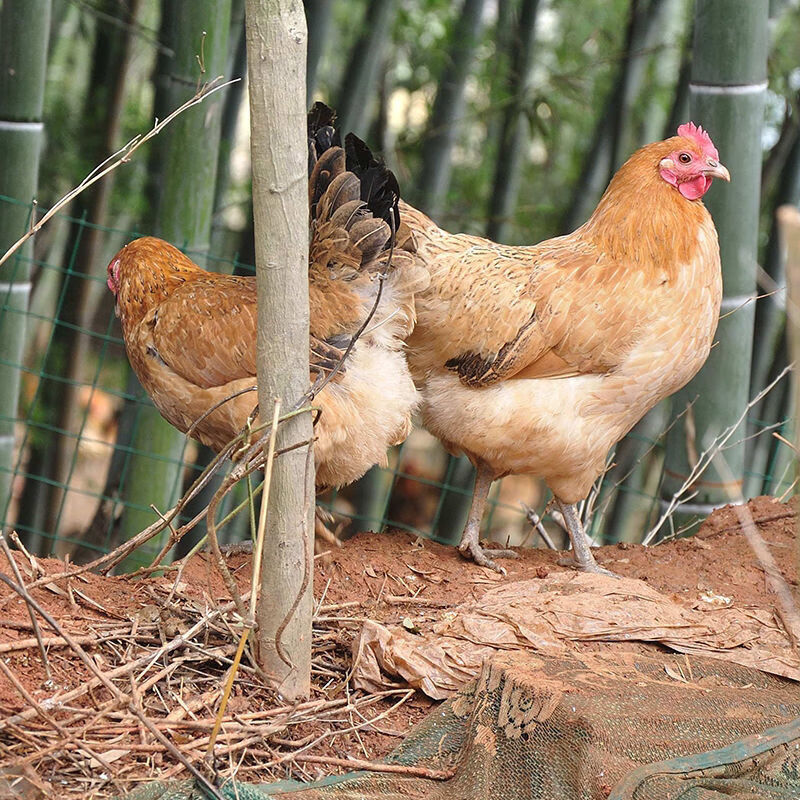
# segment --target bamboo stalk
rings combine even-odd
[[[489,218],[486,237],[499,242],[506,241],[506,232],[517,198],[522,177],[529,136],[528,114],[525,105],[529,85],[533,57],[539,0],[522,0],[516,34],[512,39],[510,68],[508,78],[508,101],[505,110],[497,148],[493,186],[489,209]]]
[[[209,249],[221,121],[222,99],[219,95],[207,102],[202,109],[193,109],[180,116],[160,141],[158,160],[161,180],[156,190],[154,227],[157,235],[187,249],[204,252]],[[163,53],[159,59],[159,80],[164,82],[158,96],[156,114],[179,105],[210,77],[219,74],[225,67],[229,36],[230,0],[197,0],[192,3],[164,0],[160,40],[175,52],[172,58]],[[121,537],[129,538],[153,522],[152,504],[162,511],[173,506],[180,492],[183,451],[186,438],[164,421],[154,407],[148,403],[139,409],[131,445],[136,454],[131,458],[124,490],[128,504],[121,522]],[[124,560],[121,569],[131,571],[149,563],[163,543],[163,534]]]
[[[487,153],[492,145],[501,141],[501,131],[505,114],[505,105],[509,99],[508,94],[512,49],[515,33],[515,20],[517,16],[518,0],[497,0],[497,13],[494,30],[494,48],[489,85],[490,114],[486,124],[486,135]],[[495,158],[497,153],[491,153]]]
[[[333,6],[332,0],[304,0],[304,4],[308,30],[308,45],[306,79],[306,102],[309,107],[312,103],[317,80],[318,68],[330,34]]]
[[[41,410],[52,419],[52,424],[59,430],[79,434],[74,440],[62,434],[52,433],[34,447],[49,448],[45,474],[47,483],[42,501],[46,508],[43,527],[48,533],[58,535],[60,520],[67,497],[67,489],[76,461],[81,426],[79,395],[89,349],[89,339],[84,332],[91,323],[99,295],[97,283],[88,277],[105,275],[105,267],[100,256],[105,234],[98,228],[74,224],[65,245],[63,263],[70,265],[62,279],[62,298],[58,315],[60,323],[54,329],[44,368],[45,374],[58,374],[59,380],[46,380],[40,391]],[[100,163],[108,153],[118,149],[126,96],[126,87],[134,37],[132,27],[139,10],[140,0],[128,0],[114,6],[128,25],[127,29],[98,23],[94,44],[92,69],[83,106],[84,125],[80,153],[87,163]],[[109,204],[116,175],[112,174],[92,187],[77,201],[75,216],[84,215],[96,226],[106,226]],[[110,12],[111,4],[107,2],[104,8]]]
[[[365,129],[369,122],[369,111],[372,105],[373,93],[379,77],[385,43],[389,37],[397,9],[397,0],[372,0],[367,5],[366,15],[362,24],[362,32],[351,52],[337,103],[338,117],[338,124],[343,133],[353,132],[360,136],[365,136]]]
[[[436,220],[440,215],[444,206],[451,175],[451,155],[458,131],[464,124],[465,88],[481,33],[484,0],[464,0],[452,34],[446,65],[441,76],[426,132],[422,153],[422,164],[418,179],[419,206]]]
[[[714,219],[719,235],[724,287],[721,314],[738,309],[721,319],[716,336],[717,343],[701,373],[673,398],[673,411],[681,412],[693,400],[692,411],[668,433],[662,501],[667,503],[692,469],[689,452],[705,450],[706,443],[737,421],[748,402],[753,331],[754,303],[742,306],[743,300],[754,295],[761,165],[761,133],[767,72],[767,0],[698,0],[695,9],[694,38],[690,104],[692,120],[708,129],[733,177],[730,185],[712,187],[705,202]],[[724,454],[731,472],[721,476],[714,464],[695,484],[694,510],[701,518],[716,506],[730,501],[731,491],[741,498],[746,452],[743,424]],[[734,486],[728,486],[727,474],[734,475]]]
[[[569,206],[562,219],[560,227],[563,233],[570,232],[583,223],[591,214],[615,169],[615,160],[623,149],[620,144],[623,122],[631,98],[639,93],[643,76],[640,54],[652,36],[660,17],[658,5],[643,5],[637,0],[631,0],[625,39],[622,43],[621,62],[602,111],[597,119],[590,147],[586,154],[579,178],[575,186]]]
[[[4,0],[0,13],[0,156],[0,194],[16,198],[20,205],[4,204],[0,219],[0,252],[4,252],[23,234],[29,223],[30,204],[36,193],[43,133],[42,113],[51,4],[49,0]],[[32,246],[29,242],[3,270],[0,291],[3,307],[0,317],[0,461],[0,523],[5,525],[11,493],[14,450],[14,431],[21,374],[20,368],[26,337],[25,315],[29,304]]]
[[[632,123],[633,109],[642,94],[650,52],[663,43],[670,30],[665,18],[670,11],[669,0],[632,0],[628,46],[623,55],[617,112],[611,127],[612,141],[611,149],[612,157],[608,176],[609,180],[626,160],[632,151],[642,143],[634,137],[635,128]]]
[[[487,237],[496,241],[504,241],[509,222],[518,194],[528,134],[528,120],[523,108],[533,52],[539,0],[522,0],[518,22],[514,24],[517,3],[507,0],[498,3],[498,16],[495,31],[495,49],[494,82],[504,82],[503,94],[498,93],[498,102],[504,105],[502,119],[497,122],[496,115],[490,120],[487,129],[487,145],[494,143],[495,168],[488,214]],[[448,455],[442,478],[444,484],[435,517],[432,522],[434,539],[449,544],[457,544],[466,523],[476,476],[475,469],[466,457]]]

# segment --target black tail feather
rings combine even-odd
[[[314,105],[308,114],[307,119],[309,151],[309,176],[316,162],[323,153],[333,147],[341,146],[340,134],[334,129],[335,111],[323,103],[318,101]]]
[[[375,217],[380,218],[387,222],[393,231],[397,230],[400,222],[398,203],[400,195],[399,185],[396,178],[383,162],[376,158],[366,144],[352,133],[348,133],[345,138],[346,168],[358,176],[361,184],[361,198]],[[308,114],[309,160],[309,175],[323,153],[330,148],[342,146],[340,134],[334,127],[336,112],[323,102],[316,102]]]
[[[384,219],[395,231],[400,226],[398,202],[400,195],[399,185],[395,176],[382,161],[375,158],[367,145],[353,133],[348,133],[345,138],[346,167],[360,178],[362,189],[361,199],[366,202],[374,216]]]

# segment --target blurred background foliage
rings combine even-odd
[[[687,117],[694,2],[683,0],[305,0],[309,32],[309,103],[319,98],[338,108],[343,126],[363,136],[397,172],[403,195],[434,215],[443,227],[486,235],[508,243],[529,244],[573,229],[589,216],[613,172],[638,145],[672,134]],[[36,549],[47,553],[55,544],[78,560],[114,545],[125,504],[147,510],[150,500],[126,494],[124,473],[133,457],[130,410],[147,402],[131,380],[105,283],[105,264],[130,235],[156,232],[154,188],[165,175],[155,141],[115,174],[113,187],[102,204],[81,197],[34,239],[32,290],[20,404],[13,499],[5,513]],[[44,106],[45,141],[36,199],[46,209],[117,148],[153,125],[160,90],[172,71],[175,46],[163,21],[187,0],[52,0]],[[415,434],[389,471],[376,471],[331,504],[359,518],[360,527],[390,523],[447,539],[456,529],[470,490],[468,469],[443,454],[424,434]],[[764,129],[760,263],[779,285],[781,272],[772,220],[776,202],[800,202],[800,3],[796,0],[771,0],[769,86]],[[213,217],[207,243],[175,241],[215,269],[244,269],[253,262],[246,85],[243,80],[220,95],[221,129]],[[639,449],[632,484],[643,502],[629,525],[605,530],[617,491],[606,487],[595,533],[608,539],[639,538],[656,509],[663,448],[650,445],[669,423],[666,411],[637,434],[649,447]],[[793,485],[791,458],[771,436],[753,439],[748,494],[783,493]],[[778,332],[755,344],[754,393],[786,365],[781,302],[771,298],[772,314],[759,305],[756,325]],[[517,506],[521,499],[543,510],[545,495],[528,479],[514,479],[494,492],[503,513],[487,525],[501,539],[514,527],[518,541],[530,530]],[[232,0],[225,77],[244,77],[243,1]],[[753,430],[784,429],[790,391],[782,390],[754,409]],[[53,346],[66,322],[86,337],[83,347],[60,352]],[[81,263],[80,241],[93,225],[102,233],[88,263]],[[77,388],[74,413],[64,413],[60,387],[66,374]],[[89,287],[65,302],[65,276],[74,273]],[[53,463],[53,439],[71,441],[69,456]],[[216,76],[202,73],[202,36],[196,47],[198,84]],[[202,465],[209,455],[191,444],[186,460]],[[42,372],[55,378],[56,392],[48,391]]]

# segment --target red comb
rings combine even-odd
[[[692,139],[701,149],[706,155],[716,160],[719,158],[718,152],[709,135],[701,126],[697,126],[691,121],[678,126],[677,135]]]

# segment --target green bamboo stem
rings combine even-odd
[[[530,83],[530,76],[533,57],[539,0],[522,0],[517,30],[511,45],[511,62],[508,77],[508,98],[497,148],[493,186],[490,202],[487,237],[498,242],[505,242],[510,219],[516,203],[523,172],[529,136],[528,110],[524,106]]]
[[[236,138],[246,83],[247,62],[244,0],[233,0],[231,14],[231,29],[226,77],[241,79],[227,88],[223,100],[220,138],[214,196],[211,235],[209,251],[211,257],[206,265],[209,270],[228,273],[233,271],[238,234],[230,230],[225,221],[224,209],[231,181],[231,157]],[[188,503],[185,512],[186,518],[191,519],[206,507],[223,481],[223,473],[217,473],[194,499]],[[177,559],[190,547],[193,541],[205,536],[205,521],[201,521],[191,533],[180,542],[174,554]],[[201,471],[211,462],[215,455],[211,448],[200,445],[194,462]],[[238,541],[235,537],[237,526],[229,526],[218,535],[222,544]],[[222,509],[228,508],[233,492],[221,503]],[[184,491],[191,483],[193,476],[186,476],[184,480]]]
[[[231,183],[231,159],[236,139],[246,83],[246,48],[243,0],[235,0],[231,16],[230,52],[225,77],[241,79],[227,88],[223,99],[220,141],[214,196],[210,253],[214,258],[209,260],[208,269],[231,273],[239,234],[230,230],[225,221],[224,209]]]
[[[690,35],[688,44],[681,63],[672,104],[668,116],[666,126],[662,133],[663,139],[673,135],[679,125],[689,118],[689,87],[691,76],[691,44],[692,36]]]
[[[481,33],[484,0],[464,0],[461,10],[453,31],[446,65],[441,76],[428,125],[422,151],[422,164],[418,179],[419,206],[436,220],[442,212],[450,182],[451,170],[451,155],[458,131],[464,127],[465,88]]]
[[[631,98],[639,93],[643,74],[640,53],[652,35],[659,19],[658,6],[642,6],[638,0],[631,0],[626,36],[621,51],[622,58],[612,87],[606,99],[603,109],[597,119],[591,145],[586,154],[580,176],[573,192],[570,204],[562,219],[560,227],[563,233],[571,232],[590,216],[615,169],[615,162],[624,149],[621,144],[623,124]]]
[[[528,120],[523,108],[525,93],[528,87],[539,0],[522,0],[519,17],[515,24],[517,4],[509,0],[503,0],[498,6],[498,17],[495,32],[495,48],[494,83],[503,82],[503,92],[494,92],[504,107],[499,120],[494,117],[490,121],[487,132],[487,143],[490,147],[494,142],[495,169],[487,223],[487,237],[497,241],[504,241],[510,217],[517,198],[528,136]],[[447,459],[443,478],[446,485],[442,490],[437,517],[434,521],[434,535],[437,540],[450,544],[457,544],[466,522],[471,503],[476,471],[467,458],[449,455]],[[441,198],[431,198],[422,203],[439,203]]]
[[[5,204],[0,218],[0,251],[4,251],[26,232],[30,216],[29,204],[36,195],[43,131],[42,114],[51,5],[50,0],[4,0],[0,13],[0,159],[0,194],[20,199],[21,205]],[[0,493],[1,523],[5,525],[11,493],[14,450],[14,431],[21,373],[20,368],[26,337],[25,316],[30,298],[30,267],[33,249],[30,240],[6,265],[0,277],[0,296],[3,306],[0,316],[0,460]]]
[[[156,191],[154,233],[188,250],[204,252],[209,248],[223,97],[217,94],[198,108],[189,110],[175,121],[155,143],[159,150],[160,178]],[[159,58],[158,79],[162,84],[158,99],[157,117],[178,106],[195,92],[199,84],[222,74],[225,68],[230,24],[230,0],[198,0],[188,3],[177,0],[164,0],[160,38],[175,54],[171,59],[165,53]],[[124,495],[129,504],[121,520],[121,535],[125,540],[155,521],[150,504],[162,511],[175,505],[181,487],[182,459],[185,437],[166,422],[151,404],[145,404],[140,408],[134,428],[132,447],[135,453],[129,465]],[[129,556],[121,565],[122,571],[132,571],[150,562],[163,545],[164,533]],[[201,72],[198,57],[206,71]]]
[[[352,485],[352,495],[355,511],[353,532],[366,531],[381,532],[384,522],[384,511],[388,504],[394,481],[391,473],[384,469],[374,466]]]
[[[670,499],[691,470],[687,453],[687,438],[692,438],[697,453],[706,449],[714,437],[736,425],[748,402],[753,331],[754,303],[740,307],[744,299],[754,296],[761,165],[761,132],[766,84],[768,0],[696,0],[690,105],[692,120],[708,129],[733,180],[730,185],[712,186],[705,201],[719,232],[724,288],[721,314],[738,309],[720,321],[711,355],[699,375],[673,398],[673,412],[680,412],[696,398],[691,412],[668,432],[662,499]],[[746,451],[743,426],[731,438],[724,454],[733,476],[732,482],[711,466],[693,487],[697,494],[687,512],[702,518],[716,506],[730,501],[730,496],[742,496]]]
[[[397,11],[397,0],[374,0],[368,5],[362,28],[362,32],[351,52],[339,95],[338,110],[338,124],[343,132],[351,131],[364,137],[369,121],[369,111],[372,106],[372,96],[380,77],[384,47]],[[353,486],[359,525],[367,530],[380,530],[382,517],[381,510],[386,504],[386,477],[374,467]],[[306,2],[306,11],[310,21],[312,13],[317,17],[309,30],[308,67],[316,67],[319,57],[317,50],[322,46],[318,30],[320,7],[327,1],[315,2]],[[306,81],[313,81],[310,73]]]
[[[505,116],[505,105],[510,99],[508,94],[512,51],[514,39],[516,34],[517,0],[498,0],[494,36],[494,49],[489,83],[490,113],[486,127],[486,138],[487,150],[501,141],[501,133]],[[491,154],[496,158],[496,153]]]
[[[607,484],[609,489],[619,482],[615,495],[602,520],[602,533],[601,540],[604,544],[622,541],[634,541],[641,538],[641,531],[646,528],[639,523],[652,511],[653,497],[647,495],[647,486],[654,456],[653,444],[664,429],[667,417],[665,405],[663,402],[650,411],[619,444],[615,456],[615,467],[611,469],[604,480],[604,490]],[[606,495],[602,490],[595,507],[602,510]],[[595,537],[595,525],[590,533]]]
[[[626,160],[632,151],[642,144],[636,136],[637,130],[633,124],[633,109],[639,103],[645,83],[647,68],[653,53],[663,46],[670,33],[668,15],[676,10],[670,7],[671,0],[632,0],[628,46],[623,56],[619,102],[616,116],[612,125],[612,157],[608,180]]]
[[[63,299],[58,316],[61,323],[54,329],[44,372],[57,375],[64,380],[50,381],[41,389],[41,404],[58,429],[79,435],[83,422],[80,418],[80,388],[85,375],[90,342],[84,331],[91,325],[102,284],[89,279],[90,274],[98,278],[106,274],[101,252],[105,235],[99,228],[72,226],[65,245],[63,263],[70,265],[63,277]],[[115,10],[129,26],[125,28],[98,23],[94,43],[91,75],[83,105],[83,122],[81,154],[87,163],[97,164],[119,148],[128,73],[134,42],[133,28],[140,6],[140,0],[129,0],[125,4],[107,2],[100,10]],[[70,480],[78,457],[78,440],[61,434],[51,434],[53,439],[46,467],[47,489],[41,501],[45,506],[44,530],[57,536]],[[106,225],[116,173],[112,174],[90,188],[79,198],[77,210],[96,226]]]
[[[337,105],[338,117],[338,124],[343,132],[353,132],[362,137],[366,135],[373,95],[380,73],[385,44],[391,33],[391,27],[397,12],[397,0],[370,0],[362,26],[362,32],[350,55]]]
[[[436,540],[448,544],[457,545],[467,522],[477,471],[466,457],[449,455],[445,469],[444,482],[448,488],[442,488],[438,517],[435,521],[436,526],[433,535]]]
[[[306,76],[306,103],[309,107],[312,103],[317,81],[318,68],[327,43],[331,27],[333,0],[304,0],[304,5],[308,31],[308,46]]]
[[[642,144],[660,139],[672,111],[672,104],[666,105],[664,101],[665,91],[671,92],[673,103],[678,97],[684,57],[690,46],[690,16],[687,0],[664,0],[658,11],[658,18],[654,23],[650,38],[645,43],[645,75],[642,80],[642,87],[631,109],[634,124],[629,127],[633,136],[628,142],[629,153],[622,152],[622,162],[632,151]],[[676,125],[668,129],[670,136],[677,129]],[[688,72],[685,91],[688,100]]]

